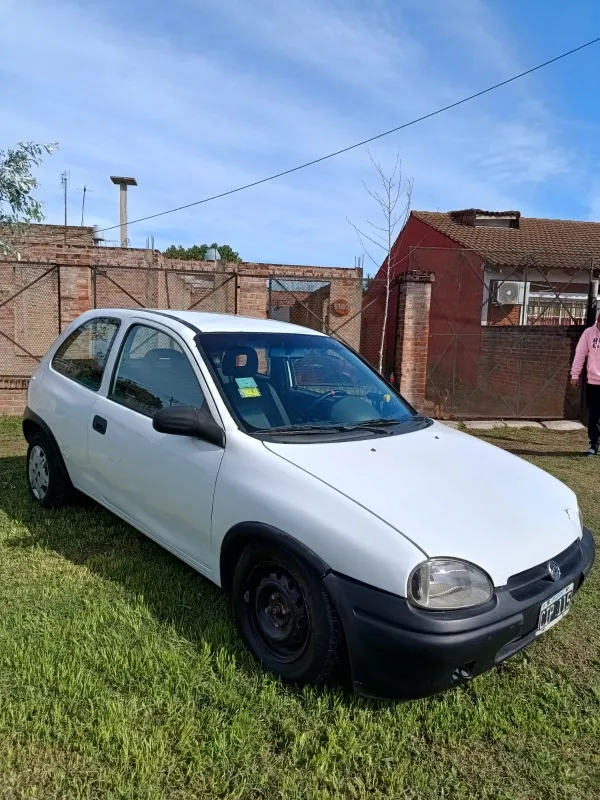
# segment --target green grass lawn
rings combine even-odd
[[[340,687],[298,690],[286,687],[262,671],[240,645],[226,602],[218,589],[115,517],[93,506],[43,513],[28,499],[24,477],[24,448],[17,421],[0,420],[0,798],[267,798],[474,798],[539,799],[598,798],[600,789],[600,567],[595,569],[568,617],[529,650],[463,688],[426,700],[410,703],[368,702]],[[578,457],[586,442],[581,434],[504,430],[490,437],[496,444],[522,454],[569,484],[578,493],[588,526],[600,532],[599,460]],[[511,521],[509,497],[505,509],[489,509]]]

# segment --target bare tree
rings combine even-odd
[[[356,231],[364,251],[374,265],[377,272],[383,267],[384,308],[383,313],[378,366],[380,373],[383,369],[385,336],[389,312],[390,297],[395,265],[392,250],[398,230],[403,231],[410,213],[413,185],[413,178],[403,178],[400,156],[398,152],[392,172],[388,175],[380,163],[375,161],[370,151],[367,151],[370,160],[378,176],[378,189],[370,190],[363,181],[365,189],[378,206],[383,222],[379,225],[367,220],[368,232],[362,230],[349,220],[348,221]],[[383,251],[383,260],[376,258],[366,245],[365,240]]]

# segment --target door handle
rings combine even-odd
[[[93,419],[93,424],[92,426],[94,430],[103,435],[106,433],[107,425],[107,420],[97,415]]]

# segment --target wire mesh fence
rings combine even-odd
[[[397,281],[375,276],[366,278],[363,282],[363,295],[361,317],[360,349],[361,355],[386,377],[394,379],[398,335],[399,289]]]
[[[56,265],[51,263],[0,262],[0,377],[7,378],[26,377],[30,375],[59,333],[61,312],[60,275]]]
[[[540,418],[580,415],[580,395],[569,386],[568,374],[574,348],[583,326],[592,320],[598,283],[598,269],[590,258],[570,256],[567,269],[555,254],[495,252],[486,256],[464,249],[414,248],[408,261],[408,269],[434,273],[427,339],[427,372],[424,411],[441,418],[489,417]],[[290,322],[332,335],[359,351],[377,368],[394,369],[400,329],[398,284],[389,287],[380,279],[364,281],[356,270],[254,270],[233,265],[187,268],[179,263],[167,268],[142,254],[137,263],[112,263],[105,261],[88,265],[0,261],[0,379],[27,379],[63,327],[87,308],[165,308],[248,315]]]
[[[357,350],[360,350],[363,282],[361,277],[333,278],[322,280],[298,276],[282,277],[271,275],[268,280],[268,293],[267,314],[269,318],[296,324],[334,336]]]
[[[555,253],[495,251],[482,255],[473,251],[458,249],[421,248],[410,255],[413,268],[435,271],[431,303],[427,354],[426,411],[441,418],[493,417],[508,418],[537,418],[578,417],[581,412],[580,393],[570,386],[569,371],[577,342],[584,326],[594,320],[597,274],[591,257],[570,254],[567,267]]]
[[[91,268],[92,284],[92,304],[94,308],[114,308],[133,307],[207,311],[217,313],[237,314],[238,286],[238,273],[216,272],[121,265],[117,266],[95,266]]]
[[[103,254],[96,264],[73,264],[0,262],[0,377],[29,376],[64,326],[84,311],[93,308],[158,308],[245,315],[283,320],[334,335],[358,350],[360,346],[362,279],[357,274],[328,277],[324,280],[286,273],[285,277],[271,271],[241,270],[230,264],[220,269],[157,266],[152,259],[137,255],[137,263],[112,262]]]

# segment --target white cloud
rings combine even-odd
[[[21,139],[60,140],[61,150],[42,167],[42,195],[50,222],[62,220],[59,171],[71,170],[71,219],[79,221],[80,186],[89,186],[86,221],[117,220],[117,191],[107,177],[116,173],[135,175],[140,185],[129,193],[130,218],[141,217],[223,191],[307,161],[427,112],[522,68],[519,53],[491,7],[476,0],[422,4],[328,0],[297,2],[226,0],[189,0],[174,17],[161,5],[135,3],[136,8],[109,2],[81,5],[65,0],[54,2],[5,0],[0,35],[0,100],[3,110],[3,137],[7,143]],[[373,144],[373,155],[386,163],[400,148],[405,173],[415,178],[414,206],[419,208],[518,207],[531,197],[531,187],[573,178],[578,161],[561,140],[557,126],[532,82],[483,99]],[[360,249],[345,217],[361,224],[372,208],[360,181],[373,178],[364,151],[356,150],[333,160],[222,200],[131,226],[131,243],[143,246],[146,235],[155,234],[157,246],[217,240],[231,243],[246,259],[349,265]],[[115,229],[106,238],[119,238]],[[27,35],[16,35],[26,25]]]
[[[600,185],[597,184],[593,186],[589,196],[589,206],[588,221],[600,222]]]

